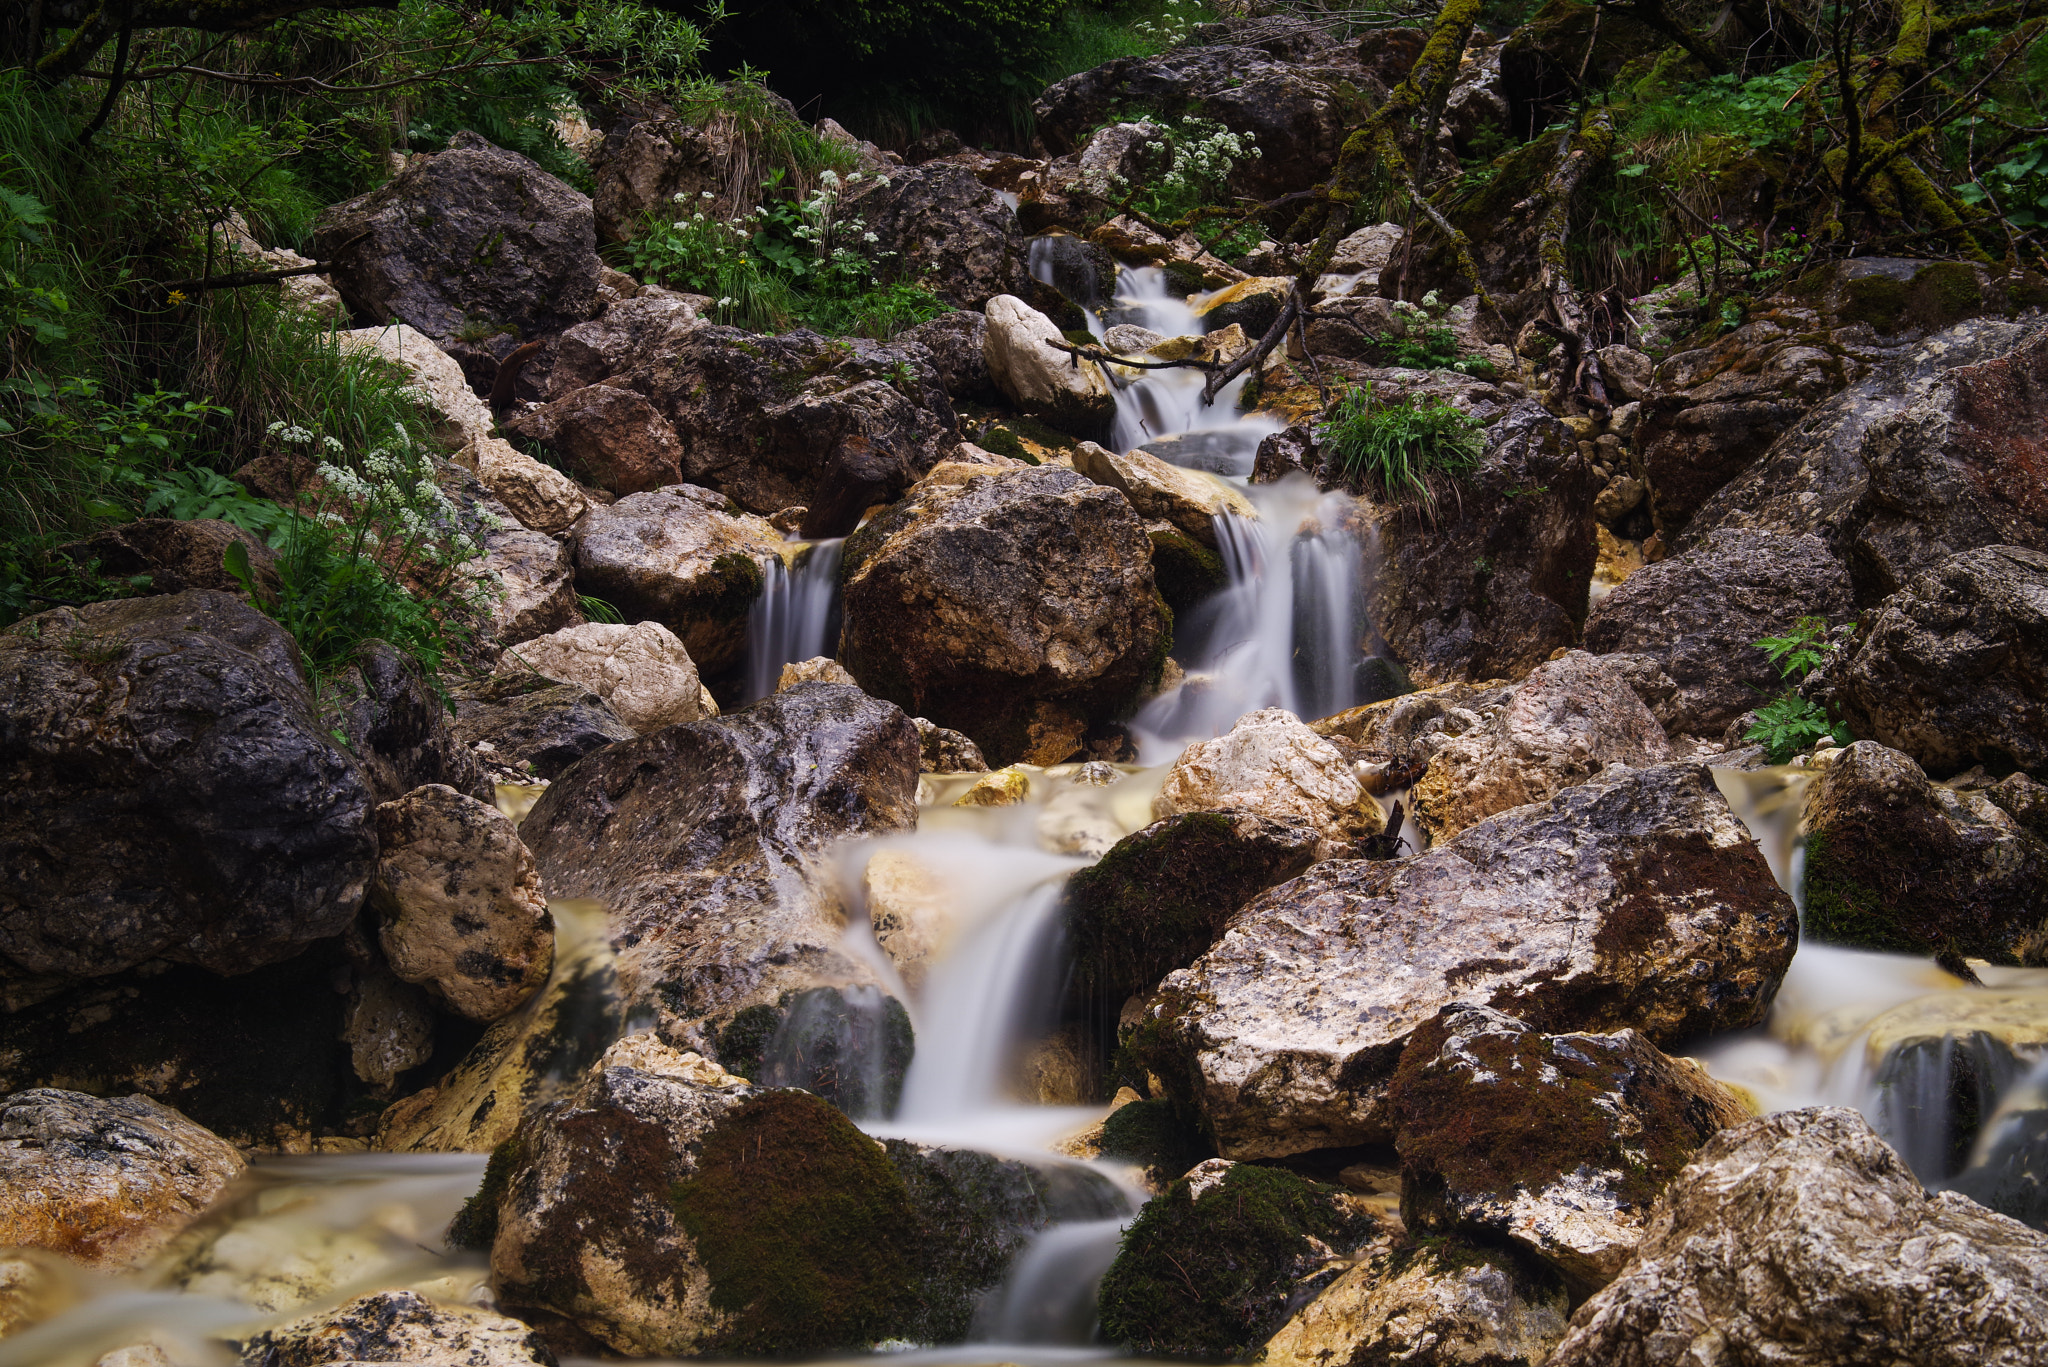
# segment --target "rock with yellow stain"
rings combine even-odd
[[[1015,805],[1027,799],[1031,789],[1031,777],[1019,766],[1013,765],[992,772],[975,782],[953,805],[963,807],[986,807]]]

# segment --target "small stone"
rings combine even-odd
[[[821,656],[803,661],[784,663],[775,690],[779,692],[804,682],[820,682],[836,684],[855,685],[855,680],[837,661],[829,657]]]
[[[1031,779],[1023,770],[1012,766],[991,773],[975,782],[953,805],[961,807],[982,807],[1014,805],[1025,800],[1031,790]]]

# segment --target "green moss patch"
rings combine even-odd
[[[1103,1335],[1132,1352],[1197,1360],[1247,1358],[1285,1321],[1293,1298],[1323,1262],[1310,1238],[1346,1254],[1370,1239],[1377,1225],[1370,1216],[1351,1211],[1334,1191],[1280,1169],[1237,1164],[1196,1199],[1184,1180],[1148,1205],[1126,1233],[1119,1255],[1102,1282],[1100,1300]]]
[[[1225,586],[1227,575],[1219,554],[1178,530],[1158,529],[1149,533],[1155,582],[1164,600],[1176,614],[1187,611]]]
[[[787,1090],[757,1094],[730,1113],[705,1140],[695,1173],[673,1189],[673,1207],[712,1278],[712,1305],[736,1317],[715,1350],[749,1354],[791,1354],[864,1346],[901,1333],[917,1314],[918,1224],[906,1187],[882,1148],[828,1103],[803,1091]]]
[[[446,1242],[451,1247],[487,1252],[494,1243],[498,1227],[500,1206],[514,1173],[526,1159],[523,1140],[516,1134],[492,1150],[478,1191],[465,1201],[446,1231]]]
[[[1181,1119],[1170,1101],[1157,1099],[1129,1102],[1112,1113],[1103,1123],[1101,1150],[1103,1156],[1140,1164],[1174,1178],[1213,1153],[1199,1132]]]

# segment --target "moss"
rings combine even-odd
[[[1844,286],[1844,301],[1840,313],[1843,323],[1865,322],[1881,334],[1896,330],[1907,309],[1907,283],[1886,276],[1873,274],[1852,279]]]
[[[1220,555],[1179,530],[1161,529],[1149,533],[1152,546],[1152,561],[1155,583],[1166,602],[1175,613],[1185,613],[1225,586],[1227,575]]]
[[[1131,1226],[1099,1292],[1102,1331],[1109,1340],[1133,1352],[1200,1360],[1248,1357],[1284,1322],[1304,1278],[1317,1271],[1322,1259],[1311,1239],[1347,1254],[1371,1237],[1377,1225],[1370,1216],[1355,1213],[1331,1190],[1281,1169],[1238,1163],[1197,1199],[1183,1180],[1147,1206]]]
[[[1906,311],[1914,325],[1929,330],[1938,330],[1986,311],[1979,268],[1971,262],[1948,261],[1932,263],[1916,271],[1906,291]]]
[[[1027,450],[1020,439],[1006,427],[997,424],[981,434],[976,444],[993,453],[1035,465],[1039,463],[1038,458]]]
[[[762,1077],[766,1055],[782,1022],[783,1012],[775,1005],[759,1004],[742,1010],[717,1034],[715,1045],[719,1062],[729,1072],[752,1080]]]
[[[765,576],[759,564],[750,556],[737,552],[729,552],[715,558],[711,564],[715,587],[697,606],[713,620],[724,621],[744,620],[765,588]]]
[[[1198,1130],[1185,1123],[1169,1100],[1153,1099],[1127,1103],[1111,1114],[1103,1123],[1101,1151],[1104,1156],[1141,1164],[1173,1178],[1213,1153]]]
[[[516,1134],[493,1148],[478,1191],[466,1200],[447,1229],[446,1241],[449,1247],[488,1252],[494,1242],[498,1228],[500,1207],[514,1172],[525,1160],[525,1147],[520,1137]]]
[[[917,1315],[918,1224],[906,1186],[879,1144],[862,1133],[838,1110],[804,1091],[784,1090],[757,1094],[731,1112],[705,1140],[694,1174],[673,1189],[673,1208],[712,1277],[711,1303],[735,1317],[714,1348],[721,1353],[792,1354],[862,1346],[902,1333]]]

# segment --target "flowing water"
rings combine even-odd
[[[774,694],[783,665],[836,654],[839,629],[839,577],[844,539],[829,539],[803,543],[788,563],[779,558],[770,563],[762,592],[751,608],[748,625],[747,701],[753,701]]]

